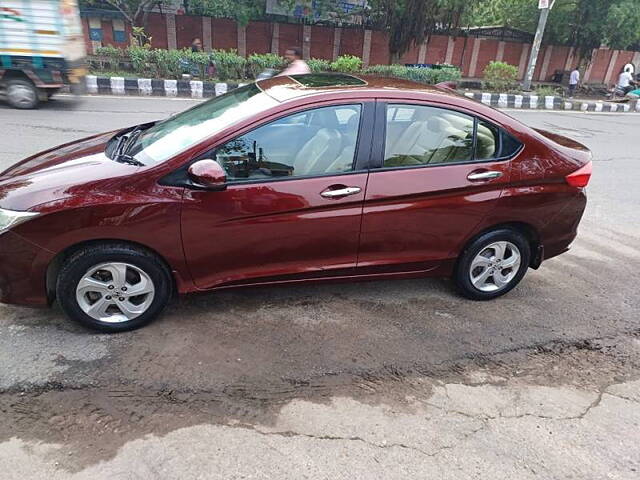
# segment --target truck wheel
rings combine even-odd
[[[37,107],[39,102],[39,93],[34,84],[27,80],[15,79],[7,81],[6,90],[7,101],[12,108],[23,109],[33,109]]]

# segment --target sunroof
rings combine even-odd
[[[362,86],[367,84],[366,82],[359,78],[350,75],[325,73],[318,73],[314,74],[294,75],[289,76],[305,87],[320,87],[343,86]]]

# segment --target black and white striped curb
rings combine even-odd
[[[91,94],[145,96],[203,98],[209,98],[221,95],[245,84],[221,82],[216,83],[193,80],[167,80],[115,77],[90,76],[86,77],[87,92]],[[640,101],[623,104],[599,101],[589,102],[570,100],[556,96],[547,96],[525,95],[465,92],[465,96],[494,107],[502,108],[558,110],[600,112],[640,112]]]
[[[194,80],[164,80],[137,78],[109,77],[86,76],[87,93],[92,94],[115,95],[148,96],[177,97],[202,98],[208,98],[221,95],[244,84],[220,82],[221,83],[206,82]]]
[[[505,94],[465,92],[465,96],[481,102],[487,105],[500,108],[531,109],[559,110],[591,112],[640,112],[640,101],[632,102],[626,104],[597,101],[587,102],[575,100],[569,100],[562,97],[554,96],[521,95],[509,94]]]

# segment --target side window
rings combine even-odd
[[[476,160],[487,160],[512,157],[520,148],[521,143],[503,130],[485,121],[479,120],[478,123],[476,153]]]
[[[500,144],[500,132],[497,127],[483,121],[479,121],[478,124],[477,136],[476,155],[476,160],[486,160],[496,158],[498,158],[500,154],[499,150]]]
[[[473,157],[473,144],[474,118],[464,114],[440,108],[416,105],[388,105],[387,129],[384,167],[398,167],[428,165],[467,161],[471,161]]]
[[[340,105],[314,109],[291,115],[262,126],[217,148],[215,152],[215,158],[225,170],[229,181],[261,180],[280,177],[324,175],[348,172],[353,170],[361,113],[361,105]]]

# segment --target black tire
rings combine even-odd
[[[468,244],[461,254],[456,265],[453,279],[460,293],[467,298],[480,301],[490,300],[506,294],[518,285],[525,275],[530,265],[531,253],[531,247],[525,236],[516,230],[507,228],[502,228],[482,234]],[[492,244],[505,241],[517,246],[521,257],[520,265],[516,274],[508,284],[496,291],[489,292],[478,289],[473,284],[471,278],[471,265],[475,258]]]
[[[143,249],[130,245],[113,243],[87,246],[73,253],[64,263],[57,277],[56,288],[57,299],[65,314],[72,320],[92,329],[108,333],[122,332],[137,329],[149,323],[158,317],[164,309],[172,296],[173,286],[171,274],[163,261],[155,255]],[[136,267],[145,272],[152,281],[155,289],[153,300],[145,311],[138,317],[118,323],[112,323],[101,321],[85,313],[79,304],[75,294],[78,284],[88,271],[94,267],[109,262],[125,263]]]
[[[6,100],[11,107],[18,109],[35,109],[39,104],[39,97],[40,93],[35,85],[30,80],[16,79],[12,79],[7,82],[5,86],[6,96]]]

